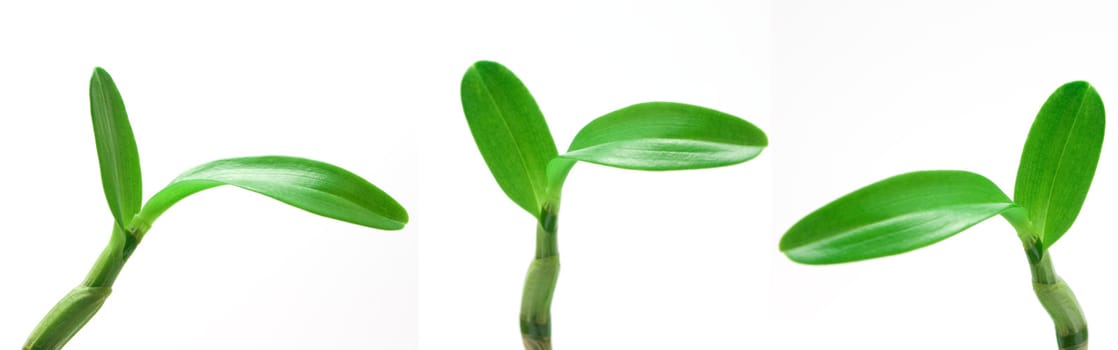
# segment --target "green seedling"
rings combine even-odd
[[[359,176],[336,166],[308,159],[280,156],[269,156],[226,159],[204,164],[187,171],[176,178],[141,206],[141,175],[137,148],[121,96],[110,75],[104,69],[96,68],[90,82],[91,111],[104,191],[114,221],[110,241],[83,282],[54,306],[31,333],[22,349],[61,349],[99,310],[111,292],[111,288],[122,268],[156,219],[174,204],[186,197],[203,190],[224,185],[231,185],[261,194],[309,212],[330,218],[378,229],[395,230],[403,228],[408,219],[406,211],[390,196]]]
[[[1022,243],[1030,266],[1035,294],[1054,322],[1059,348],[1066,350],[1087,350],[1087,324],[1077,300],[1068,285],[1056,275],[1048,249],[1062,237],[1076,219],[1092,182],[1102,146],[1105,122],[1103,103],[1095,89],[1087,82],[1071,82],[1057,89],[1042,107],[1031,128],[1021,157],[1013,201],[989,179],[977,174],[963,171],[920,171],[892,177],[857,190],[826,205],[803,218],[789,229],[781,239],[780,248],[792,261],[808,264],[835,264],[895,255],[936,243],[1000,213],[1014,228]]]
[[[562,186],[569,172],[578,160],[617,168],[655,171],[711,168],[741,163],[756,157],[767,144],[766,134],[748,122],[720,111],[679,103],[657,102],[637,104],[607,114],[591,122],[578,133],[565,154],[559,155],[543,115],[527,88],[511,71],[498,63],[482,61],[474,64],[464,76],[461,87],[463,108],[476,144],[498,184],[510,199],[537,219],[535,257],[527,273],[520,316],[520,326],[525,348],[532,350],[551,349],[550,307],[559,272],[559,260],[556,232]]]

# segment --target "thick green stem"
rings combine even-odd
[[[558,277],[560,264],[557,243],[558,199],[545,204],[540,214],[537,229],[537,243],[535,257],[528,271],[523,294],[520,318],[520,327],[525,348],[529,350],[551,350],[550,307]]]
[[[1033,288],[1039,300],[1054,322],[1059,350],[1086,350],[1088,346],[1088,334],[1086,320],[1074,294],[1067,284],[1055,273],[1050,256],[1047,251],[1042,251],[1038,259],[1034,259],[1034,254],[1030,254],[1030,267],[1033,278]]]
[[[1030,267],[1034,291],[1038,299],[1053,321],[1056,332],[1058,345],[1060,350],[1088,350],[1088,332],[1086,320],[1075,296],[1070,288],[1055,272],[1049,252],[1040,242],[1039,237],[1035,232],[1023,208],[1016,207],[1008,210],[1002,214],[1015,228],[1024,246]]]
[[[111,293],[111,288],[125,263],[139,242],[133,234],[128,233],[115,225],[110,241],[82,283],[71,291],[54,306],[34,329],[23,347],[24,350],[56,350],[62,348],[98,311]]]

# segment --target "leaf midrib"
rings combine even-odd
[[[745,144],[704,140],[697,138],[642,138],[640,139],[633,139],[617,140],[592,144],[584,146],[580,146],[580,148],[567,150],[567,153],[582,151],[592,149],[600,148],[600,146],[648,141],[659,142],[674,144],[680,144],[693,143],[702,144],[725,145],[731,148],[765,148],[761,145]]]
[[[127,226],[130,219],[130,215],[134,215],[138,208],[130,202],[131,198],[127,198],[126,192],[130,192],[128,181],[124,177],[124,172],[122,167],[127,166],[121,155],[124,148],[111,140],[117,140],[120,136],[117,130],[116,116],[114,112],[116,108],[109,84],[103,81],[97,81],[97,92],[99,103],[99,112],[101,116],[98,123],[104,125],[100,130],[105,133],[106,139],[104,143],[109,167],[105,167],[111,175],[113,184],[111,190],[115,196],[114,210],[119,215],[120,225]]]
[[[298,209],[324,216],[329,217],[306,209],[299,205],[290,201],[278,198],[261,191],[252,186],[252,187],[227,181],[211,179],[185,179],[168,185],[168,189],[172,186],[178,184],[188,185],[192,183],[206,185],[214,184],[213,186],[207,187],[196,191],[190,192],[175,199],[176,202],[190,196],[208,189],[223,186],[232,186],[262,195],[292,206]],[[317,188],[305,186],[291,186],[310,192],[321,193],[333,203],[346,203],[346,207],[356,208],[365,213],[396,223],[404,224],[400,220],[394,219],[370,209],[356,202],[349,200],[344,197]]]
[[[821,245],[825,243],[834,241],[848,236],[850,232],[870,230],[875,227],[885,225],[893,222],[900,221],[910,216],[932,212],[941,212],[959,208],[992,206],[995,205],[1005,205],[1006,207],[1002,210],[989,215],[991,217],[1014,206],[1012,203],[989,202],[983,203],[974,203],[960,204],[940,207],[932,210],[907,212],[899,215],[846,228],[837,233],[828,235],[820,239],[812,240],[805,240],[804,243],[785,249],[785,251],[790,251],[808,247]]]
[[[1062,145],[1055,169],[1053,173],[1053,178],[1049,185],[1048,193],[1046,198],[1045,209],[1042,214],[1043,216],[1039,221],[1041,226],[1039,230],[1043,235],[1048,236],[1049,232],[1047,232],[1049,214],[1053,203],[1053,198],[1052,196],[1055,191],[1058,178],[1063,164],[1064,158],[1071,140],[1083,109],[1086,100],[1090,91],[1094,89],[1088,85],[1087,90],[1082,96],[1080,101],[1076,108],[1076,112],[1068,133]]]
[[[485,91],[487,98],[491,104],[497,110],[500,115],[500,119],[505,131],[514,141],[518,139],[515,134],[511,131],[511,127],[506,118],[505,112],[496,101],[489,86],[489,81],[478,71],[478,77],[480,78],[482,87]],[[513,147],[520,161],[521,167],[525,174],[530,184],[534,202],[537,211],[539,209],[541,193],[537,193],[539,185],[527,165],[528,161],[520,147]],[[515,141],[514,144],[520,144]]]

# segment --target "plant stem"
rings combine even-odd
[[[24,350],[54,350],[61,349],[97,312],[111,293],[111,288],[126,261],[139,243],[135,235],[126,232],[115,224],[110,241],[82,283],[71,291],[54,306],[34,329],[23,347]]]
[[[1059,350],[1086,350],[1088,346],[1088,334],[1086,320],[1074,294],[1068,285],[1055,273],[1050,256],[1047,251],[1041,251],[1037,260],[1034,254],[1029,254],[1030,269],[1032,273],[1034,291],[1037,297],[1054,322]]]
[[[520,326],[524,345],[527,350],[551,350],[550,307],[558,277],[560,264],[557,243],[557,225],[559,200],[555,199],[546,203],[540,213],[537,228],[537,243],[535,257],[528,271],[523,294],[520,318]]]
[[[1088,342],[1088,333],[1086,320],[1075,296],[1068,285],[1056,274],[1047,248],[1043,246],[1024,209],[1020,207],[1014,207],[1001,214],[1015,228],[1024,247],[1030,266],[1034,291],[1038,299],[1053,321],[1056,332],[1058,345],[1060,350],[1087,350]]]

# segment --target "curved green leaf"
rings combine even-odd
[[[127,115],[123,101],[117,88],[111,77],[104,69],[96,67],[90,81],[90,106],[104,192],[109,206],[117,225],[123,228],[128,226],[133,216],[139,211],[142,201],[142,192],[141,173],[137,148]]]
[[[551,195],[557,195],[561,189],[570,171],[577,162],[575,159],[560,157],[555,157],[548,165],[547,169],[548,181],[549,179],[548,188]]]
[[[315,214],[360,225],[387,230],[402,229],[409,219],[407,213],[394,199],[364,179],[344,169],[322,162],[300,158],[280,156],[262,156],[219,160],[196,167],[182,174],[150,199],[137,217],[137,225],[150,226],[152,222],[173,204],[190,195],[206,189],[222,185],[231,185],[259,193]],[[139,231],[146,231],[147,227],[140,227]]]
[[[557,151],[545,120],[535,101],[521,81],[507,68],[495,62],[479,61],[469,68],[461,83],[461,95],[464,112],[475,141],[492,174],[502,189],[515,203],[535,216],[539,213],[546,191],[547,180],[546,169],[548,162],[557,156]]]
[[[859,189],[828,204],[803,218],[785,233],[780,242],[780,248],[791,260],[808,264],[824,264],[848,262],[899,254],[941,241],[1013,206],[1008,197],[992,182],[981,175],[962,171],[922,171],[895,176]]]
[[[740,163],[756,157],[767,144],[767,137],[760,129],[746,121],[731,115],[707,108],[679,103],[661,102],[652,102],[633,105],[607,114],[591,122],[577,134],[568,151],[562,157],[620,168],[643,170],[673,170],[707,168]]]
[[[1087,82],[1078,81],[1063,85],[1052,94],[1042,107],[1032,126],[1022,154],[1014,194],[1015,202],[1025,208],[1035,234],[1039,235],[1045,247],[1051,246],[1067,231],[1076,219],[1090,187],[1101,151],[1105,125],[1105,114],[1102,100],[1094,88]]]

